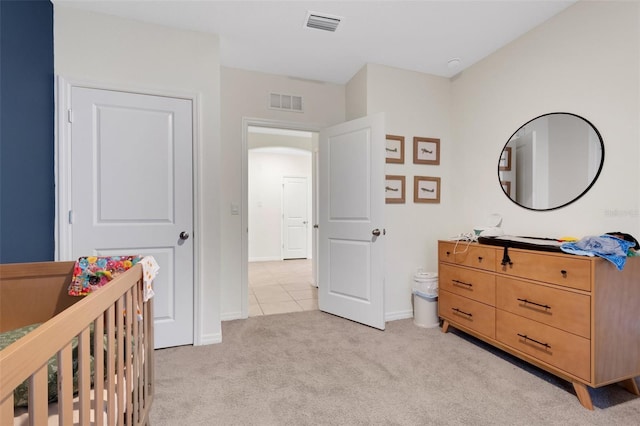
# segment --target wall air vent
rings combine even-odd
[[[327,15],[314,12],[308,12],[305,22],[306,27],[325,31],[334,32],[337,30],[338,26],[343,19],[343,18],[336,16]]]
[[[302,96],[291,95],[274,93],[273,92],[269,94],[269,108],[274,109],[296,112],[303,112],[303,105]]]

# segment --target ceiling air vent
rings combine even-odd
[[[295,112],[303,112],[303,107],[302,96],[291,95],[274,93],[273,92],[269,94],[269,108]]]
[[[305,27],[332,32],[335,32],[343,18],[336,16],[327,15],[314,12],[308,12],[305,22]]]

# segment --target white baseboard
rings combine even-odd
[[[385,316],[385,321],[392,321],[404,319],[413,318],[413,310],[408,310],[406,311],[402,311],[386,313]]]
[[[243,319],[241,311],[237,311],[235,312],[221,313],[220,320],[222,321],[226,321],[239,319]]]
[[[193,345],[195,346],[201,346],[213,344],[217,344],[222,342],[222,334],[220,333],[214,333],[210,334],[201,335],[199,340],[201,341],[196,344]]]

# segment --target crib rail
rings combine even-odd
[[[153,306],[151,301],[143,302],[142,265],[136,265],[104,287],[64,310],[0,352],[0,425],[10,425],[14,423],[13,392],[24,380],[29,380],[29,424],[48,424],[49,411],[47,389],[47,362],[52,356],[57,356],[58,378],[58,424],[105,425],[147,425],[153,394]],[[73,362],[72,347],[75,338],[77,341],[78,363],[77,367],[78,391],[76,405],[78,409],[74,420]],[[139,306],[144,321],[138,321],[136,311]]]

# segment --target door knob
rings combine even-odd
[[[179,236],[181,240],[187,240],[189,237],[189,233],[184,231],[182,231]]]
[[[372,235],[376,236],[380,236],[381,235],[381,231],[377,228],[372,231]]]

